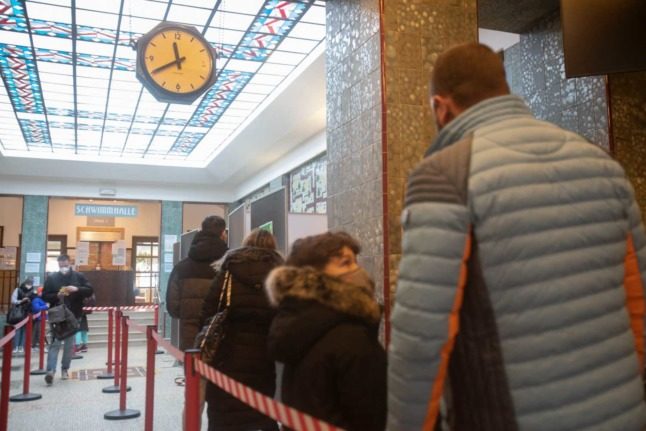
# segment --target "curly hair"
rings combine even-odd
[[[361,248],[357,240],[347,233],[342,230],[337,232],[328,232],[321,234],[302,238],[295,241],[292,247],[286,262],[287,265],[300,267],[305,266],[311,266],[317,269],[321,269],[327,264],[331,257],[340,255],[343,248],[347,247],[353,251],[355,255],[360,253]]]

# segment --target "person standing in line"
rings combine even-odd
[[[12,292],[11,299],[11,304],[14,306],[21,307],[28,311],[30,310],[30,303],[37,295],[33,285],[33,277],[28,277]],[[24,352],[25,334],[25,325],[17,330],[15,340],[14,353],[20,353]]]
[[[574,133],[535,118],[521,98],[510,94],[501,58],[485,45],[471,43],[448,49],[436,59],[431,80],[431,102],[439,132],[423,160],[410,174],[402,219],[404,235],[389,354],[388,429],[393,431],[434,430],[443,396],[447,421],[453,430],[486,431],[547,430],[643,430],[646,425],[646,408],[642,378],[644,367],[644,288],[646,284],[646,237],[633,190],[622,167],[603,150]]]
[[[200,329],[199,320],[204,300],[208,293],[215,274],[211,264],[223,257],[227,250],[226,224],[224,219],[218,216],[209,216],[204,219],[200,230],[195,236],[190,247],[188,257],[177,263],[170,274],[166,295],[166,303],[168,312],[172,317],[180,320],[180,343],[179,348],[183,351],[193,347],[196,336]]]
[[[358,242],[345,232],[326,233],[295,240],[285,265],[273,270],[266,281],[266,289],[270,300],[278,309],[270,328],[268,342],[270,357],[284,365],[281,388],[281,399],[286,404],[348,431],[378,431],[384,429],[386,416],[386,354],[378,339],[378,330],[381,317],[381,309],[374,296],[374,283],[365,270],[358,265],[356,256],[361,251]]]
[[[89,297],[93,294],[93,289],[83,274],[72,270],[68,254],[62,254],[57,259],[60,271],[50,274],[46,279],[43,291],[43,300],[53,307],[64,303],[78,320],[82,315],[83,299]],[[47,372],[45,379],[48,386],[52,385],[54,378],[59,350],[63,344],[61,379],[66,381],[69,377],[69,371],[74,343],[74,334],[62,340],[54,338],[50,344],[47,359]]]
[[[274,397],[276,378],[274,361],[269,357],[267,346],[267,336],[275,311],[270,305],[264,290],[264,282],[270,271],[284,262],[282,257],[276,250],[276,243],[272,234],[265,230],[255,229],[244,239],[242,247],[228,252],[221,263],[218,274],[204,303],[201,317],[202,325],[217,312],[225,280],[230,279],[231,296],[226,322],[225,336],[219,346],[214,361],[210,365],[234,379],[270,397]],[[206,395],[209,431],[245,431],[249,430],[278,431],[276,422],[248,406],[211,383],[207,382]]]

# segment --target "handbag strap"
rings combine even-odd
[[[226,271],[224,278],[223,287],[221,291],[218,303],[217,312],[221,311],[222,303],[223,299],[226,292],[226,305],[227,309],[230,305],[231,291],[231,275],[229,271]]]

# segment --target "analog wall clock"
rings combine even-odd
[[[214,48],[208,43],[201,33],[193,27],[182,24],[170,22],[162,22],[140,38],[137,42],[137,59],[136,76],[155,98],[161,102],[190,104],[214,84],[216,77],[215,63],[216,55]]]

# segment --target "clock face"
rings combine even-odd
[[[208,83],[212,72],[213,64],[210,47],[204,45],[204,40],[191,33],[180,29],[167,28],[154,35],[148,42],[144,50],[144,62],[145,68],[151,79],[160,87],[167,91],[177,94],[183,94],[195,92]]]

